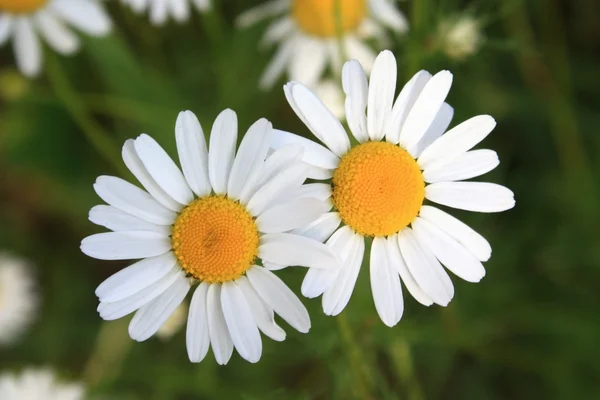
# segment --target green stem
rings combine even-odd
[[[337,318],[338,328],[345,346],[354,377],[355,391],[360,399],[370,399],[374,397],[371,394],[369,375],[365,367],[367,365],[358,345],[354,338],[346,316],[342,312]]]
[[[391,355],[400,380],[406,389],[407,396],[408,400],[421,400],[425,398],[421,388],[415,373],[414,368],[411,350],[408,342],[404,339],[398,339],[392,346],[391,351]]]
[[[414,0],[411,5],[411,29],[407,49],[407,57],[406,80],[408,81],[421,67],[422,59],[421,55],[423,50],[422,41],[426,20],[425,16],[428,9],[428,0]]]
[[[75,90],[73,89],[56,56],[49,54],[46,61],[46,68],[47,74],[56,95],[63,103],[66,109],[74,120],[78,125],[88,141],[104,159],[116,169],[120,173],[129,174],[119,159],[120,150],[115,142],[88,114],[82,101]]]
[[[216,8],[216,3],[211,10],[207,12],[202,13],[203,28],[213,48],[214,49],[218,49],[221,45],[223,41],[224,35],[224,22],[219,12]]]

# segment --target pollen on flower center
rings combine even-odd
[[[334,37],[336,34],[336,0],[294,0],[292,8],[293,17],[301,29],[307,33],[322,37]],[[344,0],[338,2],[340,6],[339,14],[341,27],[343,32],[351,31],[356,29],[366,16],[366,0]]]
[[[252,217],[242,205],[232,200],[222,196],[207,196],[196,200],[188,205],[179,215],[172,228],[172,242],[173,250],[180,265],[187,273],[199,280],[211,283],[231,281],[239,277],[252,265],[258,253],[259,235],[256,225]]]
[[[4,10],[9,12],[18,13],[32,12],[42,7],[48,0],[0,0],[0,10]]]
[[[420,170],[414,158],[401,147],[386,142],[367,142],[354,147],[342,158],[333,178],[333,202],[345,224],[364,236],[386,236],[398,232],[412,221],[417,216],[424,199],[424,181]]]

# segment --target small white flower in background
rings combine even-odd
[[[446,70],[433,75],[421,70],[403,87],[394,103],[397,70],[396,59],[390,51],[384,51],[376,59],[369,81],[359,62],[354,60],[345,63],[342,76],[348,125],[358,144],[353,146],[343,126],[311,91],[301,84],[290,82],[284,88],[288,102],[308,128],[326,147],[300,136],[276,130],[272,142],[273,150],[292,143],[305,145],[304,161],[314,166],[313,178],[333,180],[328,185],[334,209],[314,223],[293,232],[324,241],[341,258],[342,268],[333,271],[309,269],[302,286],[302,293],[310,299],[322,295],[323,311],[328,315],[338,315],[349,303],[365,253],[365,237],[373,238],[369,264],[372,294],[378,314],[386,325],[393,326],[400,321],[403,311],[402,282],[417,301],[427,306],[435,303],[446,307],[454,295],[454,286],[443,265],[457,276],[469,282],[479,282],[486,273],[482,263],[491,257],[491,247],[484,238],[462,222],[426,201],[458,209],[487,213],[508,210],[515,205],[513,193],[504,186],[483,182],[462,182],[493,170],[500,163],[495,151],[482,149],[471,150],[493,130],[496,124],[492,116],[482,115],[471,118],[446,132],[453,115],[453,108],[444,102],[452,84],[452,74]]]
[[[474,17],[467,15],[456,17],[451,17],[442,21],[438,29],[438,37],[439,45],[444,53],[450,58],[459,61],[475,54],[479,49],[484,40],[481,30],[481,22]]]
[[[5,400],[83,400],[85,393],[84,385],[72,383],[67,384],[58,382],[55,373],[49,369],[27,368],[19,374],[9,373],[4,373],[0,374],[0,399]]]
[[[261,45],[279,44],[279,48],[262,76],[259,84],[262,89],[270,89],[287,69],[288,79],[300,82],[313,88],[329,65],[336,75],[341,69],[343,62],[336,33],[336,0],[272,0],[256,7],[240,15],[237,20],[237,25],[242,28],[250,26],[264,19],[278,17],[267,29]],[[343,32],[342,42],[347,56],[351,59],[357,59],[369,71],[377,54],[364,41],[374,39],[381,44],[387,39],[386,28],[399,32],[405,32],[409,27],[403,14],[397,9],[392,0],[344,0],[339,2],[341,6],[339,22]]]
[[[139,13],[149,12],[149,16],[152,23],[156,25],[161,25],[166,23],[170,17],[180,23],[188,20],[191,12],[192,4],[201,12],[205,12],[211,9],[212,0],[120,0],[125,4],[130,6],[134,12]]]
[[[199,284],[191,299],[186,334],[188,357],[193,362],[201,362],[211,346],[217,363],[227,364],[235,347],[244,359],[257,363],[262,353],[261,331],[273,340],[282,341],[287,334],[275,323],[274,312],[297,330],[304,333],[311,327],[308,312],[293,292],[272,271],[288,264],[327,269],[339,268],[338,258],[321,242],[288,232],[318,219],[331,208],[330,195],[325,184],[303,184],[312,167],[301,161],[303,150],[299,145],[286,146],[268,156],[272,124],[263,118],[252,125],[243,138],[236,155],[238,131],[236,113],[225,109],[213,123],[208,146],[201,126],[195,115],[189,111],[180,113],[176,123],[175,134],[182,171],[155,140],[144,134],[125,143],[122,155],[126,165],[147,191],[116,177],[100,176],[93,187],[107,204],[91,208],[89,220],[114,232],[91,235],[81,242],[81,250],[90,257],[107,260],[143,259],[107,279],[95,290],[100,302],[98,310],[104,320],[115,320],[137,311],[129,326],[129,334],[134,340],[144,341],[156,333],[187,295],[192,285]]]
[[[0,0],[0,46],[12,39],[17,66],[24,75],[31,77],[38,75],[41,70],[43,62],[42,47],[39,36],[53,49],[58,53],[66,55],[75,53],[81,44],[78,38],[72,31],[71,27],[93,36],[103,36],[109,33],[111,28],[111,21],[98,0]]]
[[[173,336],[178,333],[184,324],[187,318],[188,310],[188,305],[185,301],[179,305],[172,314],[167,320],[159,329],[156,334],[158,338],[165,341],[170,339]]]
[[[18,339],[25,329],[29,327],[37,311],[38,297],[35,288],[36,286],[30,269],[24,261],[2,253],[0,256],[0,345],[12,343]]]

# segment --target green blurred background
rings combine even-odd
[[[454,124],[476,114],[492,114],[499,125],[483,145],[498,151],[502,165],[485,178],[513,189],[518,205],[507,213],[488,215],[452,212],[488,238],[494,250],[482,283],[474,285],[455,278],[456,297],[447,308],[419,306],[405,291],[405,314],[393,330],[381,324],[373,305],[367,271],[364,267],[348,308],[337,318],[323,316],[319,300],[305,300],[314,324],[308,336],[287,327],[288,339],[281,344],[265,339],[262,360],[253,366],[235,354],[228,366],[218,367],[211,354],[199,365],[189,363],[185,349],[185,329],[168,341],[133,342],[127,335],[128,318],[105,324],[96,313],[95,286],[128,263],[95,261],[78,251],[81,238],[103,230],[87,221],[88,210],[100,201],[91,188],[97,175],[114,174],[130,179],[120,160],[121,143],[146,131],[174,155],[174,124],[179,110],[194,110],[207,132],[218,112],[227,107],[237,111],[242,131],[259,117],[267,117],[277,127],[306,135],[307,131],[288,106],[280,86],[266,94],[257,89],[258,78],[273,53],[256,50],[267,23],[240,32],[233,27],[234,16],[260,1],[222,1],[207,15],[195,13],[190,23],[156,28],[115,1],[106,3],[116,25],[111,37],[86,40],[81,53],[68,59],[45,51],[45,72],[32,82],[17,75],[10,46],[0,49],[0,248],[28,259],[34,267],[42,300],[39,318],[14,347],[0,349],[0,371],[32,365],[53,365],[63,378],[84,381],[92,399],[411,399],[600,399],[600,317],[600,209],[599,204],[600,92],[600,3],[596,0],[503,0],[457,1],[414,0],[398,3],[412,26],[407,36],[394,37],[391,46],[399,62],[399,75],[404,83],[418,69],[451,69],[455,80],[448,100],[455,108]],[[443,18],[465,13],[479,18],[486,39],[478,53],[457,62],[440,51],[439,24]],[[278,274],[298,293],[304,269],[287,269]]]

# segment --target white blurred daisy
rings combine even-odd
[[[160,339],[164,341],[171,339],[174,335],[178,333],[185,323],[188,313],[189,308],[187,303],[184,301],[175,309],[171,315],[159,329],[156,333],[156,336]]]
[[[192,6],[191,3],[201,12],[205,12],[211,9],[211,0],[121,0],[123,3],[128,5],[137,13],[149,12],[149,16],[152,23],[156,25],[162,25],[171,17],[178,22],[183,22],[189,19]]]
[[[273,270],[282,265],[300,265],[326,269],[338,267],[338,260],[326,246],[318,241],[286,232],[315,220],[331,207],[326,186],[321,184],[303,185],[310,167],[301,161],[302,148],[298,146],[283,147],[267,158],[272,130],[271,122],[262,119],[253,124],[243,138],[236,156],[237,118],[233,111],[225,110],[217,118],[212,128],[209,151],[201,126],[194,114],[188,111],[180,113],[175,128],[177,147],[183,173],[156,141],[144,134],[125,143],[122,154],[125,163],[147,191],[116,177],[100,176],[94,186],[97,193],[108,205],[95,206],[90,212],[90,220],[114,231],[90,236],[82,241],[81,250],[91,257],[108,260],[143,259],[110,277],[97,288],[96,293],[100,300],[99,313],[106,320],[118,319],[137,310],[129,326],[130,337],[138,341],[146,340],[158,330],[183,300],[193,284],[200,283],[191,300],[187,328],[187,347],[190,360],[197,363],[205,358],[210,344],[218,364],[227,364],[235,347],[241,356],[251,362],[258,362],[262,351],[260,331],[275,340],[282,341],[286,334],[274,321],[274,311],[299,332],[307,332],[311,326],[308,313],[300,301],[284,283],[265,267],[255,265],[258,260]]]
[[[24,75],[32,77],[40,73],[42,65],[42,48],[38,35],[53,49],[60,54],[72,54],[78,50],[80,42],[77,36],[71,31],[71,27],[93,36],[102,36],[108,34],[111,28],[111,21],[98,0],[0,0],[0,46],[12,38],[17,66]]]
[[[481,31],[481,21],[469,15],[464,15],[446,18],[440,24],[438,30],[438,41],[442,51],[449,57],[455,60],[460,61],[475,54],[479,49],[484,41],[484,37]]]
[[[279,48],[260,80],[260,86],[264,89],[270,88],[287,69],[289,79],[300,82],[312,88],[330,64],[333,71],[340,71],[342,63],[336,30],[336,0],[271,0],[240,15],[237,21],[238,26],[244,28],[270,17],[278,17],[267,30],[262,41],[263,45],[279,44]],[[374,39],[382,43],[386,39],[386,27],[396,32],[405,32],[408,28],[407,21],[391,0],[340,0],[339,21],[343,32],[342,43],[349,58],[359,60],[366,69],[370,70],[376,54],[364,41]]]
[[[10,343],[16,340],[31,323],[36,313],[38,301],[37,293],[35,291],[35,283],[30,270],[24,261],[5,254],[0,254],[0,345]]]
[[[314,92],[321,100],[328,109],[332,112],[334,116],[342,120],[345,120],[345,98],[343,90],[337,83],[330,79],[326,79],[317,83],[314,87]]]
[[[71,383],[67,384],[58,382],[54,372],[48,369],[43,369],[29,368],[17,375],[10,373],[4,373],[0,375],[0,399],[5,400],[80,400],[84,399],[85,391],[83,385]]]
[[[421,70],[403,87],[394,103],[397,70],[396,61],[391,51],[384,51],[376,59],[369,83],[360,64],[355,59],[346,63],[343,70],[343,84],[346,95],[346,113],[351,132],[359,144],[352,146],[346,131],[313,93],[301,84],[292,82],[285,85],[285,94],[292,108],[311,131],[327,147],[287,132],[275,131],[272,147],[276,149],[289,143],[305,145],[304,161],[311,164],[321,177],[333,177],[330,188],[334,210],[308,226],[295,231],[318,240],[325,240],[342,261],[342,268],[336,271],[309,269],[302,286],[302,293],[310,299],[323,294],[323,310],[328,315],[336,315],[344,309],[350,299],[365,252],[365,237],[373,237],[370,255],[370,273],[372,293],[378,314],[386,325],[392,326],[399,322],[403,312],[401,281],[418,302],[428,306],[433,303],[446,306],[454,296],[453,285],[442,264],[456,275],[470,282],[477,282],[486,274],[482,262],[488,260],[492,249],[485,239],[466,225],[438,208],[424,204],[425,200],[454,208],[479,212],[498,212],[512,208],[515,204],[512,191],[502,186],[491,183],[462,181],[487,173],[499,164],[497,154],[491,150],[470,150],[489,134],[496,124],[492,116],[482,115],[469,119],[445,133],[453,115],[453,109],[444,102],[452,83],[451,72],[443,71],[434,76]]]

